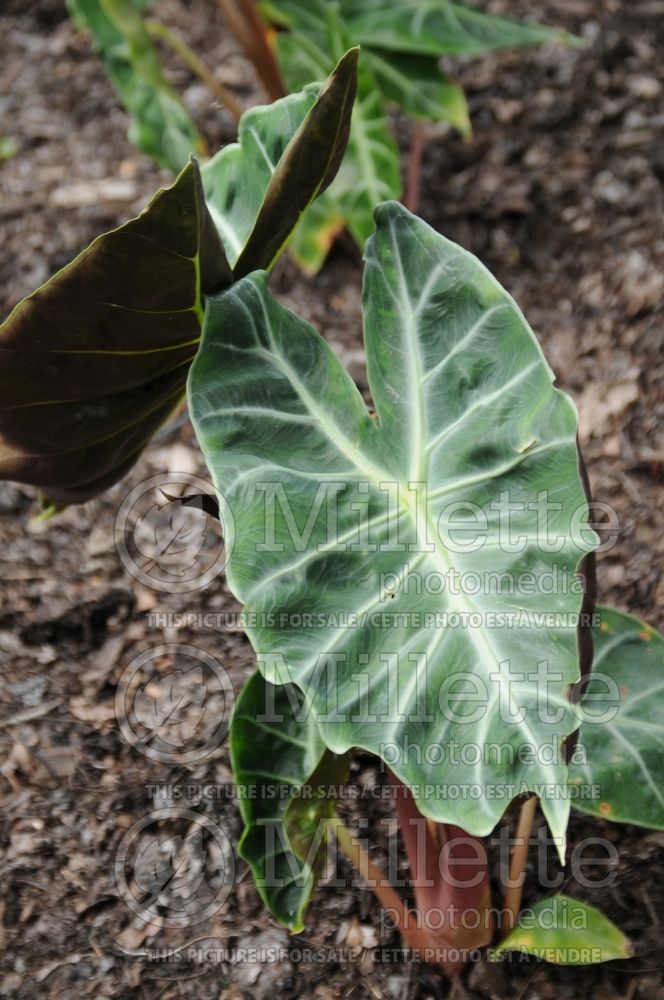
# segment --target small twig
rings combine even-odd
[[[419,206],[423,155],[425,143],[424,126],[421,121],[415,121],[412,136],[404,202],[405,207],[410,211],[416,213]]]
[[[59,698],[53,700],[41,703],[34,707],[27,708],[19,712],[15,712],[11,715],[0,719],[0,728],[8,727],[37,719],[46,715],[62,704]]]
[[[203,82],[222,105],[238,120],[242,114],[242,108],[227,88],[219,81],[215,77],[211,71],[181,38],[160,22],[150,20],[145,22],[147,31],[154,37],[158,38],[172,49],[192,72],[196,76]]]
[[[510,862],[509,877],[509,884],[505,890],[503,910],[505,919],[505,934],[509,933],[516,924],[521,906],[525,867],[532,829],[537,806],[537,797],[533,795],[525,801],[521,807],[514,846]]]
[[[286,92],[274,53],[268,41],[268,30],[257,9],[253,0],[216,0],[226,21],[252,63],[272,101],[285,96]]]

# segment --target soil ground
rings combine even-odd
[[[118,894],[113,864],[123,833],[155,807],[148,790],[154,782],[228,782],[230,775],[226,744],[201,763],[175,767],[145,759],[123,740],[115,721],[114,694],[119,677],[137,652],[162,642],[194,643],[222,661],[237,691],[252,668],[252,652],[242,633],[208,628],[150,627],[150,613],[235,610],[221,576],[209,588],[181,596],[156,592],[125,573],[115,551],[112,523],[131,487],[162,471],[205,474],[189,425],[183,418],[160,433],[127,480],[96,501],[72,508],[44,526],[32,523],[37,507],[33,490],[0,484],[0,657],[2,661],[0,798],[3,806],[0,996],[22,998],[319,998],[576,998],[607,1000],[664,997],[662,914],[664,910],[664,833],[607,824],[574,813],[569,842],[602,835],[617,847],[616,878],[610,888],[567,886],[571,892],[602,907],[633,939],[635,958],[603,967],[561,968],[528,960],[506,964],[474,963],[454,985],[430,967],[365,959],[319,964],[291,959],[277,964],[186,964],[168,974],[140,950],[183,946],[185,930],[142,926]],[[599,561],[600,599],[664,627],[664,333],[664,99],[664,1],[652,0],[541,0],[537,16],[586,37],[587,49],[548,48],[474,59],[450,65],[469,93],[475,137],[468,143],[444,128],[430,128],[423,170],[421,214],[440,231],[479,256],[516,298],[540,338],[552,366],[581,409],[581,436],[595,496],[617,509],[621,528],[617,545]],[[168,177],[128,144],[124,115],[86,38],[74,31],[60,0],[5,0],[0,7],[0,134],[15,140],[17,155],[0,163],[0,313],[4,313],[103,231],[131,216]],[[317,280],[303,278],[288,260],[280,263],[274,285],[281,297],[318,326],[364,385],[361,345],[359,253],[342,239]],[[378,926],[378,908],[370,893],[326,886],[313,899],[305,932],[289,942],[296,947],[398,945],[398,938]],[[169,25],[181,31],[247,107],[263,98],[211,0],[158,0],[158,12]],[[238,861],[239,884],[220,909],[196,930],[195,938],[228,947],[288,946],[289,940],[265,912],[242,863]],[[180,66],[169,64],[172,77],[214,147],[234,136],[234,122]],[[369,797],[361,806],[373,829],[379,865],[396,833],[385,806]],[[242,827],[236,802],[224,797],[195,804],[234,840]],[[354,767],[352,782],[369,790],[383,780],[371,758],[360,756]],[[526,0],[502,0],[491,8],[519,17],[533,12]],[[396,117],[395,129],[406,154],[411,125]],[[526,901],[542,895],[530,870]]]

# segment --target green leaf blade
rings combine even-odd
[[[664,725],[662,721],[661,694],[664,689],[664,637],[636,617],[605,607],[597,607],[600,625],[593,629],[594,651],[593,673],[582,702],[586,707],[586,719],[582,722],[576,754],[585,757],[583,762],[572,760],[570,767],[570,782],[572,786],[599,793],[572,799],[574,806],[582,811],[611,821],[631,823],[656,829],[664,829]]]
[[[324,857],[325,837],[322,841],[313,864],[307,863],[306,857],[310,843],[309,837],[317,832],[318,820],[324,818],[329,803],[309,798],[306,804],[306,816],[297,814],[292,807],[297,804],[297,792],[312,778],[325,755],[325,746],[319,735],[313,715],[298,718],[304,709],[302,697],[294,687],[269,685],[257,670],[242,690],[236,706],[230,732],[231,759],[234,777],[240,791],[238,801],[245,826],[237,851],[251,868],[258,891],[273,916],[293,933],[303,930],[304,914],[314,888],[315,876]],[[293,842],[301,849],[304,858],[300,857]]]
[[[520,951],[559,965],[583,965],[594,964],[631,957],[632,952],[629,940],[616,926],[595,907],[564,895],[539,901],[522,914],[516,927],[504,940],[494,953],[494,959],[500,958],[503,952],[513,950]]]
[[[186,164],[192,153],[202,154],[205,150],[205,142],[175,91],[168,83],[162,72],[156,52],[140,13],[148,4],[143,0],[68,0],[69,10],[79,28],[87,28],[91,33],[107,72],[125,108],[131,117],[129,136],[133,144],[142,152],[152,157],[157,163],[178,173]]]
[[[464,137],[469,137],[471,133],[468,105],[463,89],[439,70],[437,58],[433,57],[387,52],[371,48],[366,50],[366,58],[386,100],[395,102],[407,113],[418,119],[445,122],[457,128]]]
[[[430,56],[479,54],[499,49],[536,45],[556,40],[569,42],[574,40],[565,32],[538,24],[520,22],[512,19],[489,14],[475,8],[446,0],[370,0],[369,4],[361,0],[344,0],[343,11],[351,36],[361,44],[396,51]]]
[[[315,331],[277,304],[267,293],[263,276],[251,276],[208,303],[203,344],[188,383],[195,430],[217,487],[236,516],[235,548],[226,570],[230,587],[256,619],[249,633],[268,681],[277,683],[282,668],[313,703],[323,740],[335,754],[358,745],[383,757],[399,778],[417,790],[440,782],[492,791],[478,797],[425,796],[417,803],[424,814],[481,836],[490,833],[512,797],[527,789],[536,790],[556,837],[563,838],[569,810],[562,759],[526,761],[515,752],[508,761],[444,764],[432,751],[458,740],[464,745],[535,749],[570,734],[579,725],[565,695],[578,676],[576,622],[582,595],[569,586],[578,564],[595,539],[579,540],[570,529],[572,512],[587,513],[576,451],[576,414],[570,400],[552,386],[553,377],[529,328],[512,300],[477,261],[394,203],[377,212],[377,235],[368,246],[364,306],[370,385],[378,416],[374,420],[345,370]],[[512,525],[526,541],[519,555],[500,549],[495,518],[487,520],[487,548],[460,552],[436,540],[446,501],[471,503],[488,512],[504,490],[525,506],[542,488],[552,491],[562,510],[551,526],[562,539],[556,552],[541,551],[534,511],[525,511]],[[470,674],[482,683],[487,707],[480,721],[464,723],[442,710],[438,695]],[[422,583],[484,570],[516,577],[516,591],[505,593],[489,585],[478,595],[422,589]],[[514,682],[526,721],[511,722],[501,714],[499,690],[513,670],[525,675]],[[521,574],[549,574],[560,562],[565,583],[553,596],[529,593]],[[553,721],[539,716],[536,674],[539,661],[547,663],[550,699],[558,713]],[[480,626],[435,625],[437,615],[478,613]],[[526,627],[490,627],[491,614],[525,612]],[[309,517],[327,490],[333,491],[334,532],[324,516]],[[266,492],[274,489],[274,545],[265,545]],[[423,512],[408,484],[426,483],[429,497]],[[542,613],[555,610],[561,621],[542,621]],[[219,376],[221,352],[229,360],[225,376]],[[312,616],[313,626],[302,625],[302,608]],[[367,510],[361,535],[357,509]],[[399,486],[394,508],[389,485]],[[416,760],[405,749],[417,745]],[[328,705],[337,696],[338,712]]]

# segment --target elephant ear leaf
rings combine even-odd
[[[303,917],[325,857],[327,821],[334,813],[334,800],[302,793],[305,787],[314,791],[321,785],[346,779],[347,761],[326,751],[313,714],[307,709],[300,691],[290,685],[271,685],[257,670],[248,681],[238,699],[230,732],[230,746],[234,777],[239,790],[238,798],[245,828],[239,844],[239,855],[250,865],[259,894],[274,917],[294,933],[303,930]]]
[[[579,726],[566,692],[579,678],[576,626],[583,596],[574,572],[597,537],[589,530],[576,441],[577,416],[570,399],[553,387],[553,375],[518,307],[478,261],[393,202],[376,211],[376,233],[367,246],[363,304],[369,382],[375,417],[328,344],[308,325],[278,304],[267,292],[265,274],[253,274],[208,300],[202,344],[189,377],[190,413],[214,483],[234,515],[234,549],[225,569],[229,587],[251,616],[247,632],[271,683],[278,665],[313,705],[323,741],[337,755],[359,746],[383,757],[400,780],[419,791],[432,780],[492,791],[479,797],[421,796],[417,805],[427,818],[456,825],[479,837],[491,833],[514,794],[536,789],[554,836],[563,844],[570,803],[556,792],[568,772],[559,755],[534,753],[541,746],[554,747]],[[546,538],[533,498],[555,497],[555,539]],[[507,758],[473,757],[474,749],[489,744],[510,748]],[[541,713],[539,670],[547,673],[552,714]],[[509,501],[515,553],[496,513]],[[463,748],[450,769],[443,749],[457,741],[471,748],[465,765]],[[458,694],[461,683],[482,702],[481,710]],[[503,711],[506,688],[517,705],[515,713]],[[468,510],[483,524],[472,540]],[[564,580],[550,595],[551,573]],[[303,606],[315,625],[302,627]]]
[[[182,398],[188,367],[198,348],[202,314],[202,295],[229,284],[232,278],[219,238],[206,210],[198,165],[192,160],[169,189],[158,192],[141,216],[98,238],[74,260],[29,297],[20,302],[0,328],[0,342],[4,390],[0,410],[0,477],[38,486],[50,501],[59,505],[85,501],[112,485],[133,465],[145,444]]]
[[[593,672],[586,687],[581,704],[583,717],[578,744],[571,758],[569,778],[573,791],[572,803],[580,810],[602,818],[664,830],[664,728],[659,699],[664,686],[664,637],[638,618],[604,607],[598,607],[599,626],[593,629],[594,653]]]

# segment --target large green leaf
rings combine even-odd
[[[538,24],[525,23],[489,14],[475,8],[446,0],[342,0],[342,11],[350,35],[356,42],[373,47],[433,56],[467,54],[476,54],[498,49],[541,44],[553,40],[575,41],[565,32]]]
[[[157,54],[140,14],[150,0],[68,0],[69,9],[77,24],[88,29],[92,35],[107,72],[131,118],[129,137],[138,149],[152,157],[156,162],[177,172],[186,164],[192,152],[200,154],[206,150],[204,141],[176,92],[169,84],[162,71]]]
[[[189,364],[199,347],[203,295],[231,282],[232,276],[217,231],[234,234],[233,248],[244,248],[237,269],[246,255],[258,266],[270,266],[305,206],[332,177],[343,153],[354,92],[356,52],[345,55],[327,84],[252,111],[240,122],[241,144],[204,168],[216,227],[207,210],[197,164],[189,165],[172,188],[158,195],[139,218],[99,238],[63,270],[19,305],[0,328],[0,370],[7,387],[0,405],[0,476],[39,486],[57,504],[86,500],[113,484],[133,465],[147,441],[182,398]]]
[[[494,960],[501,957],[505,951],[517,950],[558,965],[586,965],[628,958],[632,955],[630,941],[616,926],[595,907],[564,895],[558,895],[538,902],[523,913],[517,925],[493,953]]]
[[[537,791],[555,835],[563,839],[569,810],[564,763],[537,749],[570,733],[579,725],[565,694],[578,675],[575,617],[582,602],[573,577],[582,554],[596,543],[594,533],[573,530],[575,517],[582,522],[587,510],[578,468],[575,409],[568,397],[554,388],[552,374],[533,335],[513,301],[476,259],[439,235],[394,202],[378,208],[376,236],[368,243],[364,292],[365,338],[370,386],[377,415],[374,419],[346,371],[316,332],[269,297],[264,276],[253,275],[208,301],[203,342],[189,379],[190,410],[213,480],[235,517],[234,548],[226,570],[230,587],[252,616],[249,634],[265,677],[272,683],[295,682],[313,705],[325,744],[337,754],[357,745],[379,754],[414,791],[423,814],[482,836],[491,831],[514,795],[526,788]],[[457,543],[468,536],[470,511],[486,519],[481,545],[464,549]],[[557,551],[547,541],[536,508],[542,496],[558,507],[547,518]],[[516,552],[505,537],[504,506],[514,504],[510,530],[524,542]],[[474,759],[469,751],[496,743],[504,752]],[[507,682],[522,717],[511,717],[504,704]],[[456,794],[425,790],[430,783],[455,786]],[[474,615],[468,628],[442,614]],[[466,754],[450,768],[453,740]],[[476,594],[473,574],[490,573]],[[558,577],[553,593],[542,593],[552,573]],[[493,615],[517,613],[511,626]],[[558,714],[547,719],[543,704]]]
[[[590,793],[596,789],[599,795],[583,796],[573,799],[574,805],[583,811],[609,820],[626,822],[664,830],[664,725],[662,707],[664,688],[664,637],[637,618],[605,607],[599,607],[600,624],[593,632],[595,650],[593,672],[582,703],[586,710],[579,737],[579,745],[570,768],[570,781]]]
[[[319,785],[344,779],[348,764],[326,752],[313,715],[304,711],[303,697],[297,689],[288,685],[272,686],[256,671],[245,685],[237,702],[230,732],[231,759],[241,813],[245,826],[238,848],[240,856],[250,865],[260,895],[275,918],[294,932],[302,931],[304,914],[325,858],[327,836],[324,822],[334,814],[334,799],[313,794]],[[300,797],[304,785],[311,791],[306,797]]]
[[[0,476],[38,486],[56,503],[80,502],[94,496],[119,479],[135,461],[148,440],[182,398],[188,366],[197,351],[202,315],[202,294],[231,283],[231,272],[205,206],[198,165],[192,160],[171,188],[158,193],[139,217],[102,236],[36,292],[18,304],[0,329],[0,364],[4,387],[0,410]]]

